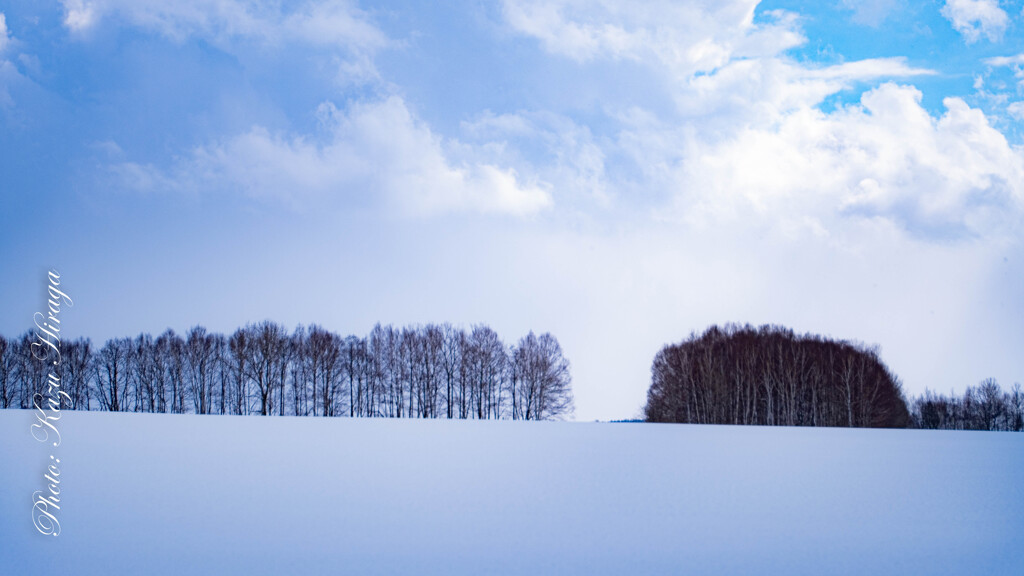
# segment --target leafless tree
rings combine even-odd
[[[780,425],[901,427],[907,425],[909,416],[899,381],[880,360],[877,349],[842,341],[837,342],[810,335],[798,336],[785,327],[765,326],[757,329],[747,326],[728,325],[724,327],[712,326],[700,335],[693,334],[681,343],[664,347],[656,356],[652,365],[652,380],[645,412],[647,420],[669,422]]]
[[[261,415],[272,414],[275,391],[283,391],[285,377],[287,373],[288,337],[283,327],[270,321],[265,321],[254,326],[247,327],[251,344],[246,349],[248,356],[245,363],[248,378],[256,387],[259,397]]]
[[[237,329],[228,340],[228,354],[229,376],[231,384],[230,391],[231,399],[228,403],[232,414],[249,414],[249,380],[251,372],[248,363],[255,353],[251,349],[253,345],[252,339],[254,330],[249,327]]]
[[[92,349],[91,342],[83,337],[75,340],[68,340],[62,343],[62,360],[59,367],[62,388],[68,395],[70,399],[70,410],[89,410],[92,368]]]
[[[130,366],[132,350],[132,341],[126,338],[108,340],[104,346],[100,349],[95,368],[97,385],[96,389],[98,401],[103,409],[109,411],[129,411],[133,409],[131,405]]]
[[[74,409],[88,409],[93,398],[100,409],[115,411],[220,413],[248,414],[258,410],[262,414],[498,419],[506,417],[536,419],[561,417],[573,410],[568,367],[557,341],[547,333],[539,338],[531,333],[520,347],[507,348],[494,330],[481,324],[468,331],[447,324],[398,327],[377,324],[367,337],[341,337],[320,326],[298,327],[290,336],[281,325],[268,321],[239,328],[228,338],[196,325],[183,337],[168,329],[155,339],[146,333],[133,338],[112,339],[95,352],[87,339],[64,342],[65,359],[59,370]],[[31,407],[32,395],[46,386],[46,365],[31,356],[32,331],[15,340],[0,338],[0,406]]]
[[[188,396],[192,399],[192,405],[195,413],[200,414],[210,413],[213,407],[214,391],[216,387],[220,364],[223,360],[224,338],[218,334],[209,333],[203,326],[194,326],[187,334],[184,347],[185,373]]]
[[[511,369],[511,387],[512,419],[539,420],[563,418],[573,412],[573,399],[568,361],[564,358],[560,345],[554,337],[546,333],[537,338],[532,331],[522,338],[512,352]]]
[[[14,397],[14,393],[15,379],[14,377],[16,357],[14,344],[2,336],[0,336],[0,408],[11,408]]]

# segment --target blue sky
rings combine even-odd
[[[511,343],[530,330],[555,333],[573,365],[578,419],[631,417],[643,404],[652,356],[663,345],[718,322],[772,323],[876,345],[910,392],[959,390],[991,375],[1007,385],[1024,380],[1024,147],[1024,1],[712,2],[531,1],[420,3],[301,2],[72,0],[0,3],[0,214],[0,333],[23,332],[41,303],[47,267],[59,269],[77,303],[66,319],[66,331],[101,342],[110,337],[203,325],[223,332],[267,317],[291,327],[315,322],[342,333],[366,334],[374,323],[485,322]]]

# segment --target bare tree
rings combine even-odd
[[[87,339],[81,338],[74,340],[67,340],[62,345],[62,360],[60,366],[60,376],[63,390],[68,393],[71,404],[69,408],[73,410],[89,410],[91,381],[92,351],[91,342]]]
[[[100,349],[96,364],[96,395],[101,407],[105,410],[114,412],[131,410],[130,365],[132,345],[132,341],[127,338],[108,340],[104,346]]]
[[[185,373],[188,396],[192,399],[192,404],[195,414],[206,414],[211,412],[213,405],[213,396],[224,344],[222,336],[209,333],[203,326],[194,326],[187,334],[184,347]]]
[[[249,414],[249,380],[251,372],[248,363],[255,353],[251,349],[253,345],[252,337],[254,332],[250,327],[237,329],[228,342],[228,357],[231,386],[231,400],[229,404],[232,414]]]
[[[457,329],[449,324],[443,324],[441,328],[443,339],[441,351],[441,366],[443,374],[444,388],[445,415],[449,419],[455,418],[457,410],[458,383],[462,380],[461,373],[463,364],[462,355],[462,345],[465,340],[465,334],[461,329]]]
[[[15,364],[16,358],[14,344],[0,335],[0,408],[10,408],[14,399],[15,371]]]
[[[368,415],[368,404],[367,389],[369,385],[369,359],[366,340],[350,335],[344,339],[342,351],[342,376],[346,383],[349,405],[349,417]]]
[[[768,325],[758,329],[748,326],[728,325],[722,328],[713,325],[700,336],[693,334],[681,343],[665,347],[656,356],[652,366],[652,381],[645,410],[647,419],[653,421],[731,424],[902,427],[910,421],[899,381],[880,360],[877,349],[847,342],[835,342],[815,336],[798,336],[788,329]]]
[[[560,346],[554,337],[546,333],[538,337],[532,332],[520,340],[512,353],[512,419],[536,420],[555,419],[571,414],[573,410],[573,399],[568,361],[564,357]]]
[[[270,321],[265,321],[257,325],[247,328],[251,345],[244,350],[248,355],[244,366],[249,380],[256,386],[259,397],[261,415],[269,415],[273,409],[273,394],[284,387],[283,380],[287,372],[288,337],[283,327]]]
[[[238,329],[228,338],[195,325],[183,337],[168,329],[155,339],[148,334],[110,340],[97,351],[84,339],[63,342],[65,360],[58,368],[74,409],[89,409],[93,398],[100,409],[113,411],[221,413],[248,414],[259,408],[260,414],[337,415],[434,418],[555,418],[571,412],[572,404],[568,366],[552,336],[530,334],[526,348],[507,348],[496,333],[485,325],[475,325],[470,332],[447,324],[403,327],[376,325],[366,339],[350,335],[344,339],[320,326],[298,327],[290,336],[281,325],[267,321]],[[46,386],[47,366],[31,356],[32,331],[15,340],[0,337],[0,406],[30,407],[33,395]]]

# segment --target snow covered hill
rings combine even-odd
[[[59,425],[64,440],[58,449],[32,439],[33,412],[0,410],[0,573],[10,575],[200,574],[1024,574],[1024,434],[893,430],[812,429],[676,425],[385,420],[64,413]],[[39,534],[32,524],[32,494],[47,487],[43,475],[53,453],[60,459],[61,534],[56,538]]]

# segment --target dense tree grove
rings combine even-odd
[[[506,346],[491,328],[479,324],[468,331],[446,324],[399,328],[377,325],[367,337],[342,337],[319,326],[300,327],[291,333],[277,323],[267,321],[238,329],[228,337],[198,326],[181,335],[169,330],[155,338],[147,334],[110,340],[97,350],[85,339],[61,341],[61,361],[57,369],[63,390],[70,394],[71,409],[144,412],[478,419],[556,420],[573,413],[570,368],[555,337],[530,333],[513,346]],[[32,408],[34,395],[43,391],[49,367],[32,357],[31,346],[36,336],[31,331],[16,339],[0,338],[0,408]]]
[[[695,334],[682,342],[664,347],[655,357],[652,367],[652,380],[645,409],[646,420],[656,422],[806,426],[907,427],[911,422],[899,381],[879,359],[877,350],[860,345],[813,336],[797,336],[791,330],[774,326],[760,327],[728,325],[723,328],[714,325],[699,336]]]

